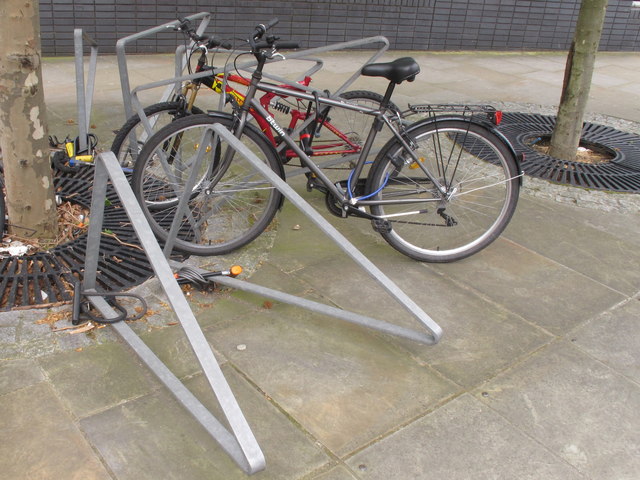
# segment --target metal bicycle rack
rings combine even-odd
[[[81,151],[87,150],[87,137],[90,125],[90,116],[92,105],[96,71],[98,47],[97,42],[82,31],[82,29],[74,29],[74,45],[76,80],[76,93],[78,116],[78,150]],[[90,57],[87,80],[85,85],[84,69],[83,40],[87,41],[90,46]]]
[[[95,157],[93,190],[91,201],[91,218],[87,238],[82,290],[90,294],[87,298],[106,320],[118,318],[119,314],[97,290],[102,230],[105,219],[105,201],[109,183],[118,196],[159,282],[182,327],[226,419],[229,429],[224,426],[183,384],[125,322],[111,323],[113,328],[179,401],[244,472],[252,474],[264,469],[266,465],[265,458],[215,357],[174,275],[168,260],[177,231],[170,233],[163,252],[153,234],[146,218],[113,152],[105,152]],[[230,144],[232,148],[244,157],[332,240],[373,278],[425,328],[427,332],[416,331],[386,322],[229,277],[215,277],[218,283],[247,291],[363,326],[377,331],[429,345],[437,343],[442,335],[442,329],[393,282],[275,173],[270,170],[222,125],[212,125],[210,135],[218,135]],[[205,148],[201,145],[198,151],[196,165],[203,160]],[[177,215],[186,208],[187,194],[179,203]],[[84,103],[83,110],[88,118],[91,101]],[[127,74],[122,78],[129,82]]]
[[[426,334],[398,326],[385,321],[378,320],[283,293],[269,288],[252,285],[250,283],[230,278],[221,278],[216,281],[232,287],[266,296],[370,328],[378,331],[430,345],[438,342],[442,334],[441,328],[390,279],[282,179],[265,164],[222,125],[214,124],[206,128],[197,151],[191,174],[185,183],[185,192],[180,199],[164,249],[164,254],[168,257],[171,253],[179,228],[179,220],[186,211],[191,194],[196,182],[196,178],[209,144],[208,138],[218,135],[229,143],[230,147],[249,161],[256,170],[261,174],[319,228],[341,249],[358,264],[430,332]]]
[[[178,26],[180,22],[175,20],[120,39],[116,42],[116,52],[118,63],[125,115],[125,121],[135,113],[132,108],[131,97],[131,88],[129,78],[128,65],[126,57],[126,45],[145,37],[156,34],[169,31]],[[200,23],[196,31],[201,36],[209,23],[211,16],[211,12],[202,12],[185,18],[192,21],[200,20]],[[184,51],[184,46],[179,46],[176,52],[176,77],[179,77],[184,67],[184,62],[179,61],[179,52]],[[168,97],[173,89],[169,89],[164,95]]]
[[[175,77],[140,85],[131,90],[125,49],[126,45],[141,38],[170,30],[178,25],[179,21],[173,21],[118,40],[116,47],[125,113],[125,121],[134,114],[138,115],[148,137],[153,131],[153,126],[146,114],[138,96],[140,92],[166,86],[159,101],[166,101],[172,94],[179,93],[183,82],[197,78],[211,75],[212,71],[201,72],[187,75],[183,74],[186,62],[184,57],[185,47],[180,45],[175,52]],[[330,96],[335,99],[359,78],[362,67],[379,59],[389,49],[389,40],[383,36],[374,36],[310,49],[288,52],[285,58],[276,58],[268,63],[277,63],[288,60],[309,61],[315,63],[299,77],[311,76],[323,67],[322,61],[314,57],[323,53],[347,49],[379,45],[369,58],[339,87]],[[228,63],[222,68],[213,69],[214,74],[223,74],[222,91],[226,88],[228,74],[235,68],[249,72],[258,63],[254,60],[234,65]],[[281,77],[267,72],[263,72],[264,77],[279,83],[324,96],[325,92],[309,86],[300,85],[297,81]],[[201,20],[196,32],[201,35],[208,26],[211,16],[211,12],[201,12],[186,18],[190,20]],[[323,168],[350,161],[352,156],[348,155],[335,159],[326,160],[318,165]],[[291,135],[298,135],[313,119],[301,123]],[[290,177],[305,173],[308,169],[298,168],[286,173]],[[224,107],[224,95],[220,95],[218,107],[221,111]],[[136,133],[132,131],[131,144],[137,143]],[[285,145],[279,145],[278,150],[282,149]]]
[[[110,181],[125,209],[137,236],[162,287],[172,308],[177,316],[231,429],[227,430],[180,381],[125,322],[112,323],[112,327],[183,405],[243,470],[250,474],[266,468],[264,456],[242,412],[186,299],[175,278],[116,158],[112,152],[106,152],[96,157],[91,211],[91,221],[87,236],[87,247],[82,287],[85,292],[96,293],[97,271],[99,259],[99,252],[107,186]],[[118,314],[103,297],[90,295],[88,299],[106,320],[117,318]]]
[[[107,187],[109,180],[130,220],[135,232],[176,316],[179,321],[232,431],[226,429],[181,382],[125,322],[112,323],[112,327],[120,336],[243,471],[252,474],[265,468],[266,462],[264,456],[178,283],[169,264],[154,235],[113,152],[106,152],[96,157],[91,208],[91,221],[88,233],[82,291],[92,294],[87,298],[106,320],[115,319],[119,315],[96,289],[100,245]],[[426,329],[428,333],[416,331],[349,311],[312,301],[265,287],[228,277],[216,277],[216,281],[227,286],[257,294],[391,335],[429,345],[437,343],[442,335],[442,329],[393,282],[288,185],[266,166],[222,125],[212,125],[211,130],[226,140],[237,152],[243,156],[331,239],[375,280]],[[197,163],[204,156],[199,153]]]

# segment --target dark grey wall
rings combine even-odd
[[[43,55],[73,55],[73,28],[81,28],[98,41],[101,53],[112,53],[118,38],[174,20],[177,15],[188,15],[204,11],[215,12],[209,31],[223,38],[246,36],[253,25],[277,16],[281,21],[275,33],[283,38],[294,39],[304,47],[312,47],[375,35],[387,35],[393,49],[422,50],[566,50],[569,46],[581,0],[324,0],[310,1],[258,0],[238,2],[223,0],[40,0]],[[632,9],[632,0],[610,0],[600,50],[615,51],[640,51],[640,8]],[[174,50],[179,38],[174,33],[168,33],[140,41],[129,52],[169,52]]]

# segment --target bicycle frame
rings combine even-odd
[[[419,158],[397,128],[395,128],[389,114],[385,110],[371,108],[325,97],[316,96],[300,91],[294,91],[279,86],[262,83],[254,75],[242,108],[239,123],[234,133],[236,137],[240,138],[250,112],[249,107],[254,110],[268,122],[270,126],[281,136],[282,140],[301,160],[304,166],[310,170],[331,193],[337,199],[341,202],[349,202],[353,207],[375,205],[416,203],[416,199],[374,200],[359,199],[352,197],[353,191],[343,192],[337,187],[298,145],[294,139],[276,121],[254,96],[257,91],[262,91],[279,95],[287,95],[309,101],[313,101],[329,107],[344,108],[376,117],[359,155],[354,170],[352,184],[357,185],[376,136],[384,124],[387,127],[429,179],[443,198],[447,195],[446,189],[422,164]],[[430,200],[423,199],[419,202],[440,202],[441,197]],[[314,118],[308,118],[305,124],[310,123]]]
[[[197,78],[185,84],[183,94],[187,100],[187,109],[192,110],[199,88],[203,85],[220,94],[224,93],[231,96],[240,108],[246,100],[246,96],[228,84],[231,82],[246,86],[250,86],[250,81],[239,75],[218,73],[209,81],[209,77]],[[348,137],[326,120],[322,122],[322,126],[330,131],[341,142],[335,141],[327,145],[313,146],[313,156],[323,156],[353,154],[361,152],[360,146],[351,141]],[[307,113],[288,106],[279,107],[276,103],[275,109],[291,115],[291,119],[287,128],[290,132],[300,133],[311,121],[307,122]],[[300,100],[307,96],[294,96],[291,92],[304,92],[292,85],[280,85],[283,90],[279,95],[274,92],[268,92],[261,96],[259,102],[269,116],[273,116],[268,107],[274,98],[285,98],[293,96]],[[278,143],[274,135],[272,126],[266,119],[265,115],[252,108],[250,112],[261,130],[276,148]],[[308,86],[311,81],[311,76],[306,76],[297,83],[304,87]],[[287,159],[299,156],[295,152],[290,150],[285,153]],[[204,71],[197,69],[196,74]],[[302,120],[302,125],[297,124]],[[312,101],[316,97],[310,97]],[[279,131],[275,129],[281,136]]]

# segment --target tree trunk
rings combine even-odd
[[[557,116],[557,122],[552,137],[549,155],[563,160],[571,161],[575,160],[580,141],[583,124],[583,119],[589,94],[594,65],[605,17],[608,0],[582,0],[581,6],[574,36],[567,60],[562,94]]]
[[[9,218],[10,233],[23,237],[43,239],[54,239],[57,234],[57,216],[50,162],[41,65],[41,51],[38,0],[0,0],[0,147],[2,151],[7,197],[6,205]]]

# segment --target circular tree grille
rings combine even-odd
[[[70,242],[56,247],[49,251],[30,255],[9,257],[0,259],[0,310],[9,310],[20,307],[44,305],[72,300],[73,285],[76,280],[82,279],[86,248],[86,234]],[[102,235],[100,246],[97,281],[98,291],[121,291],[141,283],[153,274],[145,253],[140,246],[126,213],[113,189],[110,185],[107,191],[108,204],[105,208],[103,230],[111,235]],[[57,194],[64,200],[79,204],[88,209],[91,203],[93,172],[93,168],[81,167],[73,174],[58,174],[54,180]]]
[[[521,165],[525,174],[558,183],[593,189],[621,192],[640,193],[640,136],[620,131],[610,127],[589,123],[583,124],[582,141],[607,151],[613,156],[609,161],[597,164],[590,164],[560,160],[535,150],[530,144],[533,139],[551,135],[555,126],[556,117],[537,114],[517,113],[505,113],[498,129],[511,141],[517,153],[525,153],[525,159]]]

